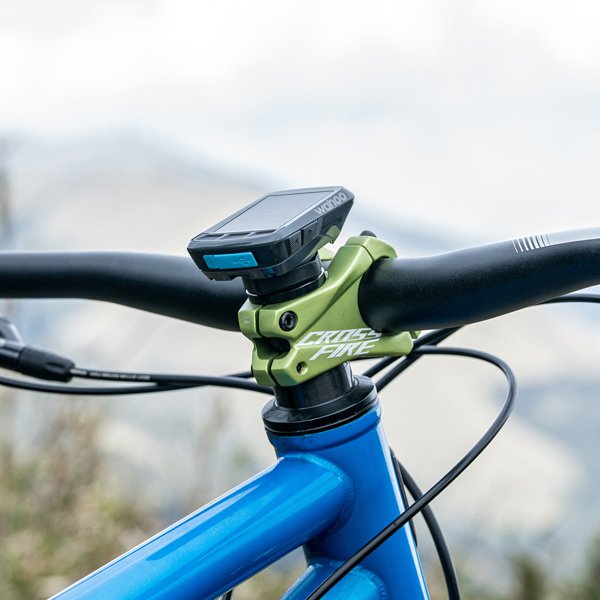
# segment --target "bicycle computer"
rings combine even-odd
[[[196,265],[212,280],[229,280],[239,276],[252,279],[259,279],[283,276],[315,256],[319,248],[337,238],[353,203],[354,195],[341,186],[319,187],[274,192],[261,198],[193,238],[187,248]]]

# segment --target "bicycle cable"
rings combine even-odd
[[[221,387],[233,387],[266,393],[272,393],[271,389],[266,387],[261,386],[254,382],[248,381],[246,377],[234,376],[206,376],[167,374],[160,374],[125,372],[117,371],[94,370],[78,368],[72,368],[71,373],[74,377],[97,380],[123,382],[142,383],[151,383],[159,385],[209,385]]]
[[[219,377],[178,375],[125,373],[74,368],[73,376],[91,379],[125,382],[145,382],[146,385],[126,387],[84,387],[66,386],[36,383],[0,376],[0,385],[30,391],[69,395],[128,395],[163,392],[205,386],[215,386],[245,389],[267,394],[272,394],[270,389],[251,382],[243,383],[232,379],[250,379],[251,372],[245,372],[231,376],[229,381],[224,381]],[[446,339],[462,327],[456,327],[432,331],[416,340],[413,352],[406,357],[387,357],[365,371],[363,375],[371,377],[396,362],[401,361],[398,365],[383,376],[376,384],[379,391],[422,356],[414,351],[425,345],[434,345]],[[600,295],[583,294],[570,294],[546,301],[542,304],[564,303],[573,302],[600,303]],[[96,378],[95,374],[103,374]]]
[[[546,301],[540,304],[554,304],[574,302],[579,303],[600,303],[600,295],[596,294],[588,293],[574,293],[556,297]]]
[[[417,361],[422,356],[415,356],[409,361],[411,354],[405,357],[388,357],[384,358],[368,369],[363,374],[364,376],[371,377],[385,369],[389,366],[402,360],[403,367],[397,372],[396,376],[402,372]],[[464,326],[434,330],[416,339],[413,348],[416,349],[424,345],[436,345],[464,327]],[[575,303],[600,303],[600,295],[589,293],[572,293],[542,302],[538,306],[546,304]],[[378,388],[380,390],[388,384],[388,381],[380,381]]]
[[[446,543],[440,526],[430,505],[426,505],[421,513],[427,525],[439,558],[448,591],[449,600],[460,600],[460,592],[456,573],[448,547]],[[395,369],[388,372],[385,377],[381,379],[377,386],[380,391],[405,370],[416,362],[424,354],[418,354],[408,361],[408,357],[388,357],[383,359],[362,374],[366,376],[373,376],[402,359],[402,361]],[[390,448],[397,478],[404,483],[414,501],[423,495],[416,481],[398,460]],[[435,330],[415,340],[414,348],[416,349],[424,345],[436,345],[463,327]],[[600,303],[600,295],[588,293],[574,293],[546,301],[541,304],[576,303]],[[412,527],[412,519],[410,523]]]
[[[449,600],[460,600],[460,593],[457,576],[449,549],[440,526],[430,505],[426,505],[421,512],[423,518],[428,528],[439,558],[448,593]],[[405,486],[413,500],[418,500],[423,494],[415,480],[402,463],[400,463],[392,449],[390,448],[393,464],[397,479],[404,482]]]
[[[154,383],[150,381],[147,385],[110,387],[96,386],[79,386],[57,385],[36,383],[17,379],[0,376],[0,385],[23,390],[56,394],[91,396],[126,395],[162,392],[208,386],[222,387],[242,389],[267,394],[272,394],[272,389],[260,386],[252,381],[247,381],[247,377],[231,376],[222,377],[212,376],[180,376],[184,378],[189,377],[186,383]],[[173,376],[169,381],[173,381],[179,376]],[[125,381],[116,378],[110,381]]]
[[[516,379],[510,367],[502,360],[490,354],[484,352],[461,348],[439,348],[435,346],[423,346],[413,352],[424,354],[431,354],[461,356],[472,358],[490,363],[500,369],[504,374],[509,384],[507,396],[500,412],[492,424],[473,447],[457,464],[426,492],[395,519],[384,528],[343,563],[308,596],[307,600],[318,600],[356,566],[417,514],[464,472],[489,444],[498,433],[508,418],[513,408],[516,391]]]
[[[421,513],[429,531],[440,562],[448,594],[449,600],[460,600],[460,591],[456,572],[449,549],[431,505],[427,505]],[[423,494],[414,478],[398,460],[391,448],[390,448],[394,469],[400,486],[405,506],[409,506],[404,494],[404,486],[414,500],[418,500]],[[433,331],[416,340],[414,346],[418,348],[424,345],[437,345],[461,328],[457,327]],[[367,375],[377,373],[399,360],[399,357],[390,357],[379,362],[366,372]],[[397,369],[391,377],[393,379],[424,355],[414,355],[410,361],[404,358],[401,369]],[[415,530],[413,520],[409,521],[416,543]]]
[[[411,365],[415,363],[421,356],[415,356],[409,361],[412,355],[402,357],[398,356],[389,356],[382,359],[362,374],[367,377],[372,377],[398,361],[402,361],[403,366],[398,372],[396,376],[401,373]],[[424,345],[436,345],[444,340],[464,327],[464,324],[459,327],[450,327],[443,329],[436,329],[416,339],[414,345],[414,350]],[[586,304],[600,304],[600,295],[588,293],[576,293],[574,294],[568,294],[547,300],[538,305],[539,306],[546,304],[565,304],[571,302],[580,302]],[[378,389],[381,390],[389,383],[385,380],[379,383]]]
[[[462,328],[460,327],[449,328],[434,330],[418,338],[413,345],[413,351],[425,345],[437,345]],[[366,370],[363,375],[371,378],[392,364],[400,360],[406,361],[411,358],[410,363],[406,368],[418,360],[421,356],[413,355],[411,350],[411,354],[403,357],[393,356],[395,357],[387,357],[379,361],[373,366]]]

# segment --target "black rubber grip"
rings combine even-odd
[[[600,283],[600,238],[564,243],[551,243],[545,235],[459,251],[433,257],[412,259],[381,259],[363,277],[359,291],[359,307],[365,322],[374,330],[389,332],[418,330],[457,326],[487,319],[545,301],[560,295]]]
[[[106,301],[221,329],[239,331],[237,312],[247,297],[241,280],[222,282],[208,280],[189,257],[133,253],[105,252],[80,253],[0,252],[0,298],[76,298]]]

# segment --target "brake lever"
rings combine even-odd
[[[24,345],[23,341],[19,332],[14,324],[9,320],[3,317],[0,317],[0,338],[4,338],[4,340]],[[2,340],[0,340],[0,347],[2,344]]]

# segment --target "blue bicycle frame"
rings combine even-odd
[[[278,457],[276,464],[55,596],[55,600],[96,599],[211,599],[223,594],[296,548],[303,546],[307,562],[307,571],[283,597],[289,600],[303,600],[338,566],[405,509],[380,419],[379,401],[366,413],[336,428],[305,435],[268,435]],[[429,598],[410,527],[405,526],[369,556],[325,597],[329,599],[385,599],[421,600]]]

